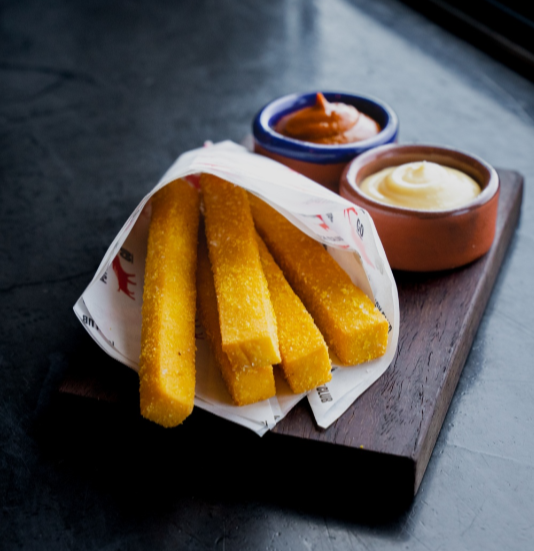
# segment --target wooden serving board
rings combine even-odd
[[[306,476],[306,467],[317,461],[326,461],[328,465],[349,466],[365,478],[378,481],[384,490],[413,497],[419,487],[501,265],[519,218],[523,189],[523,177],[516,172],[498,169],[501,186],[496,234],[493,246],[484,257],[463,268],[439,273],[395,272],[399,293],[401,320],[398,350],[395,359],[384,375],[355,402],[344,415],[326,430],[318,428],[306,401],[300,402],[262,441],[281,454],[289,454],[300,466],[302,476]],[[60,387],[61,392],[120,402],[126,388],[135,393],[129,370],[93,370],[70,371]],[[203,416],[200,425],[217,423],[212,416]]]

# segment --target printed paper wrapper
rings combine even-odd
[[[137,371],[140,348],[142,318],[141,312],[147,239],[150,216],[150,199],[155,192],[177,178],[185,178],[194,181],[196,175],[203,172],[211,173],[242,187],[264,200],[309,236],[323,244],[331,255],[384,314],[390,324],[389,340],[385,356],[357,366],[339,367],[333,357],[332,381],[306,394],[318,426],[326,428],[342,415],[352,403],[384,373],[393,359],[398,342],[399,320],[399,304],[395,282],[372,220],[366,211],[288,168],[265,157],[257,155],[234,143],[226,141],[212,146],[186,152],[175,161],[152,191],[140,202],[110,246],[92,280],[74,307],[75,313],[88,332],[107,354]],[[243,407],[233,405],[200,327],[197,325],[197,375],[195,406],[247,427],[261,435],[276,425],[305,394],[293,395],[279,372],[276,379],[277,395],[269,400]]]

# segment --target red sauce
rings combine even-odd
[[[323,94],[319,92],[314,106],[307,107],[283,117],[275,126],[275,131],[285,136],[304,141],[320,144],[339,144],[352,143],[370,138],[378,134],[381,129],[377,122],[350,105],[342,103],[331,103],[327,101]]]

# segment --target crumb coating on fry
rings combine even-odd
[[[205,222],[209,253],[216,288],[220,327],[223,349],[234,367],[261,366],[276,364],[280,361],[276,323],[266,280],[261,266],[254,228],[246,191],[241,188],[210,174],[203,173],[200,182],[205,210]]]
[[[280,351],[282,359],[281,366],[290,387],[294,393],[306,392],[331,380],[331,365],[327,346],[322,335],[308,312],[301,301],[292,289],[261,238],[257,235],[260,257],[267,280],[277,322]]]
[[[140,407],[143,416],[165,427],[173,427],[182,423],[193,410],[195,389],[195,351],[196,267],[200,193],[181,178],[169,184],[157,192],[152,199],[152,216],[149,230],[142,309],[142,330],[140,364]]]
[[[385,318],[368,297],[353,283],[345,272],[320,244],[302,232],[284,217],[260,199],[249,193],[250,205],[257,231],[266,243],[270,251],[294,290],[301,299],[328,343],[343,364],[354,365],[380,357],[386,352],[389,324]]]
[[[215,356],[216,362],[221,372],[224,381],[232,399],[236,405],[241,406],[250,404],[273,397],[276,392],[273,369],[271,365],[255,367],[249,367],[233,368],[227,356],[222,349],[222,344],[217,306],[217,299],[204,231],[202,226],[199,231],[199,242],[197,268],[197,299],[199,318]]]

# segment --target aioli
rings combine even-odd
[[[431,162],[421,161],[384,169],[364,179],[359,186],[362,193],[375,201],[389,205],[426,211],[446,210],[464,205],[468,203],[481,193],[481,189],[478,183],[466,174],[460,171]]]
[[[367,139],[377,135],[381,130],[378,123],[352,106],[344,103],[328,102],[323,94],[318,92],[315,105],[300,110],[282,117],[275,126],[275,131],[288,137],[313,143],[329,145],[351,143]]]

